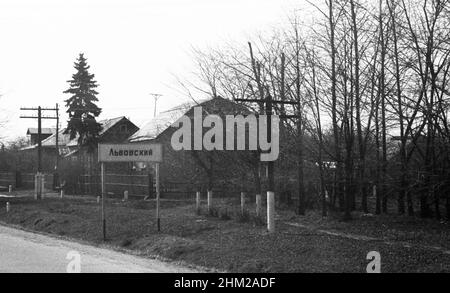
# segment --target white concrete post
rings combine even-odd
[[[100,202],[101,197],[99,196],[97,196],[97,203],[101,203]]]
[[[61,187],[60,192],[60,198],[63,199],[64,195],[64,191]]]
[[[44,183],[43,174],[41,173],[39,173],[39,191],[41,196],[41,200],[43,197],[43,193],[44,189],[43,184]]]
[[[245,204],[246,198],[246,194],[245,192],[241,192],[241,215],[244,215],[245,211]]]
[[[38,172],[35,176],[35,198],[36,200],[44,198],[43,197],[43,193],[44,177],[42,173]]]
[[[44,199],[45,193],[45,178],[44,174],[41,173],[41,186],[40,184],[41,192],[41,198]]]
[[[196,193],[196,210],[197,214],[200,214],[200,207],[201,193],[202,192],[198,191]]]
[[[213,194],[212,190],[208,190],[207,195],[207,205],[208,213],[210,213],[212,209],[213,203]]]
[[[9,193],[12,193],[12,185],[9,185]]]
[[[262,198],[261,194],[257,194],[256,197],[256,213],[257,217],[261,217],[262,215]]]
[[[127,190],[124,191],[124,196],[123,201],[128,201],[128,194],[129,194]]]
[[[10,209],[10,203],[8,202],[6,202],[6,212],[9,213]]]
[[[39,180],[38,182],[38,174],[36,174],[34,178],[34,182],[35,192],[34,197],[36,201],[38,198],[38,188],[39,190],[38,186],[39,182],[38,184]]]
[[[267,228],[270,234],[275,232],[275,193],[271,191],[268,191],[267,194]]]

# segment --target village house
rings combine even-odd
[[[54,156],[56,156],[56,137],[58,137],[58,145],[59,155],[63,158],[67,158],[73,161],[84,161],[85,157],[84,149],[78,146],[78,136],[70,140],[70,134],[65,134],[66,129],[64,128],[59,130],[58,135],[56,135],[56,131],[42,139],[41,145],[43,153]],[[116,118],[100,120],[99,124],[103,127],[99,134],[99,143],[119,143],[126,142],[128,137],[134,133],[139,129],[135,124],[125,117],[121,116]],[[38,146],[36,137],[33,141],[33,135],[31,145],[21,149],[21,151],[29,151],[36,150]],[[34,133],[34,129],[30,128],[27,133]],[[46,133],[50,131],[50,128],[42,128],[46,129]]]
[[[241,152],[237,151],[175,151],[171,144],[172,135],[178,129],[175,125],[182,116],[188,116],[192,121],[195,107],[202,107],[204,115],[214,114],[223,118],[227,115],[247,115],[251,113],[249,109],[230,100],[218,97],[203,100],[184,103],[161,113],[152,119],[129,138],[129,143],[161,143],[163,147],[163,161],[161,165],[161,183],[163,190],[163,197],[174,196],[180,197],[182,192],[187,196],[197,189],[205,190],[211,188],[221,196],[227,193],[237,192],[242,189],[241,183],[243,176],[248,173],[245,163],[255,159],[251,152],[245,151]],[[137,170],[144,170],[148,167],[142,163],[135,165]]]
[[[115,118],[102,120],[98,123],[103,127],[99,134],[98,143],[125,143],[130,136],[134,133],[140,129],[137,126],[127,118],[123,116]],[[97,151],[95,150],[91,152],[91,155],[88,155],[88,150],[84,147],[78,147],[78,136],[68,142],[63,150],[65,153],[64,158],[67,158],[73,161],[85,162],[89,164],[93,163],[97,166]]]
[[[38,144],[39,141],[38,136],[38,128],[28,128],[27,132],[26,134],[29,139],[29,144],[31,145]],[[56,129],[54,128],[41,128],[41,136],[40,140],[42,141],[49,137],[50,136],[56,133]]]
[[[254,151],[205,151],[174,150],[171,144],[172,136],[177,129],[178,121],[182,116],[186,116],[193,120],[194,108],[201,107],[204,116],[214,114],[224,119],[228,115],[241,115],[246,116],[252,113],[248,108],[231,100],[218,97],[187,102],[160,113],[149,121],[140,129],[125,117],[120,117],[99,121],[103,128],[100,134],[99,143],[129,143],[134,144],[161,143],[163,147],[163,161],[161,165],[161,177],[162,197],[188,197],[198,190],[205,191],[212,188],[218,197],[236,194],[243,190],[254,192],[257,187],[252,183],[259,174],[259,153]],[[66,182],[69,193],[96,195],[100,193],[100,170],[96,151],[88,152],[87,148],[78,146],[78,138],[70,139],[70,135],[64,133],[66,129],[61,129],[58,134],[58,146],[60,158],[59,165],[60,180]],[[154,195],[154,175],[152,166],[142,162],[143,163],[116,163],[106,164],[106,188],[108,193],[119,195],[126,191],[131,195]],[[43,155],[49,158],[50,164],[43,172],[53,173],[56,157],[56,133],[42,140],[42,147]],[[22,149],[23,152],[35,152],[38,145],[32,145]],[[203,134],[209,129],[204,127]]]
[[[93,193],[98,191],[98,181],[99,165],[97,161],[97,151],[88,152],[87,148],[78,146],[78,136],[71,140],[69,134],[64,133],[66,129],[64,128],[58,131],[58,136],[55,133],[42,140],[43,172],[49,174],[60,174],[60,181],[66,181],[72,192],[83,193]],[[102,129],[99,134],[99,143],[125,143],[132,134],[136,132],[139,128],[126,117],[123,116],[110,119],[105,119],[98,122],[102,125]],[[33,152],[37,152],[38,144],[34,144],[21,149],[21,154],[36,157]],[[128,165],[124,166],[117,165],[116,168],[129,170]],[[57,156],[57,152],[59,155],[59,165],[56,169]],[[56,148],[56,137],[58,137],[58,150]],[[35,173],[34,166],[30,171]]]

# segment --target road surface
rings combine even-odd
[[[90,246],[33,233],[2,226],[0,226],[0,273],[63,273],[70,272],[93,273],[183,273],[196,272],[195,270],[156,260],[147,259],[110,250]]]

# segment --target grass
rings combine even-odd
[[[120,199],[108,199],[106,203],[107,233],[107,244],[118,249],[126,249],[147,257],[156,255],[176,261],[183,261],[191,264],[233,272],[354,272],[365,273],[368,262],[366,258],[368,252],[377,251],[381,253],[382,272],[450,272],[450,255],[441,252],[414,246],[407,248],[400,245],[387,244],[382,241],[365,241],[350,239],[319,233],[316,229],[321,229],[376,237],[392,241],[406,241],[422,245],[438,245],[450,248],[449,226],[438,222],[391,216],[371,217],[355,214],[355,219],[349,223],[331,218],[324,219],[317,213],[310,212],[304,217],[299,217],[287,210],[278,211],[277,224],[277,233],[272,235],[267,233],[262,221],[253,216],[254,206],[250,204],[245,208],[249,211],[244,222],[240,217],[240,207],[237,201],[216,201],[214,217],[208,216],[204,205],[200,215],[196,214],[195,205],[187,202],[163,201],[161,205],[161,233],[156,232],[155,205],[154,201],[131,200],[123,203]],[[79,239],[96,245],[102,242],[100,207],[95,197],[68,197],[63,199],[46,197],[42,202],[29,197],[0,198],[0,222],[17,225],[26,229]],[[287,225],[292,222],[307,225],[314,229],[304,229]],[[11,213],[6,213],[5,205],[7,201],[11,204]]]

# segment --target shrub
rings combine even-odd
[[[227,208],[226,207],[220,211],[219,219],[220,217],[220,219],[225,221],[230,220],[231,220],[231,216],[230,216]]]
[[[219,217],[219,210],[217,208],[211,207],[209,211],[209,216],[212,217]]]
[[[128,247],[134,242],[132,241],[134,240],[130,239],[126,238],[128,239],[122,239],[120,242],[120,246],[124,247]]]
[[[195,211],[196,215],[200,216],[202,213],[202,208],[200,207],[197,209],[196,207]]]
[[[78,187],[79,179],[82,174],[82,167],[80,163],[67,160],[63,160],[60,164],[59,170],[60,182],[65,182],[65,190],[66,194],[78,194],[80,191]]]
[[[265,226],[266,224],[266,223],[262,217],[259,217],[256,216],[252,217],[252,222],[253,222],[255,226]]]
[[[249,222],[251,217],[250,218],[250,214],[248,210],[246,209],[244,209],[243,212],[239,213],[237,219],[237,221],[242,223],[247,222]]]

